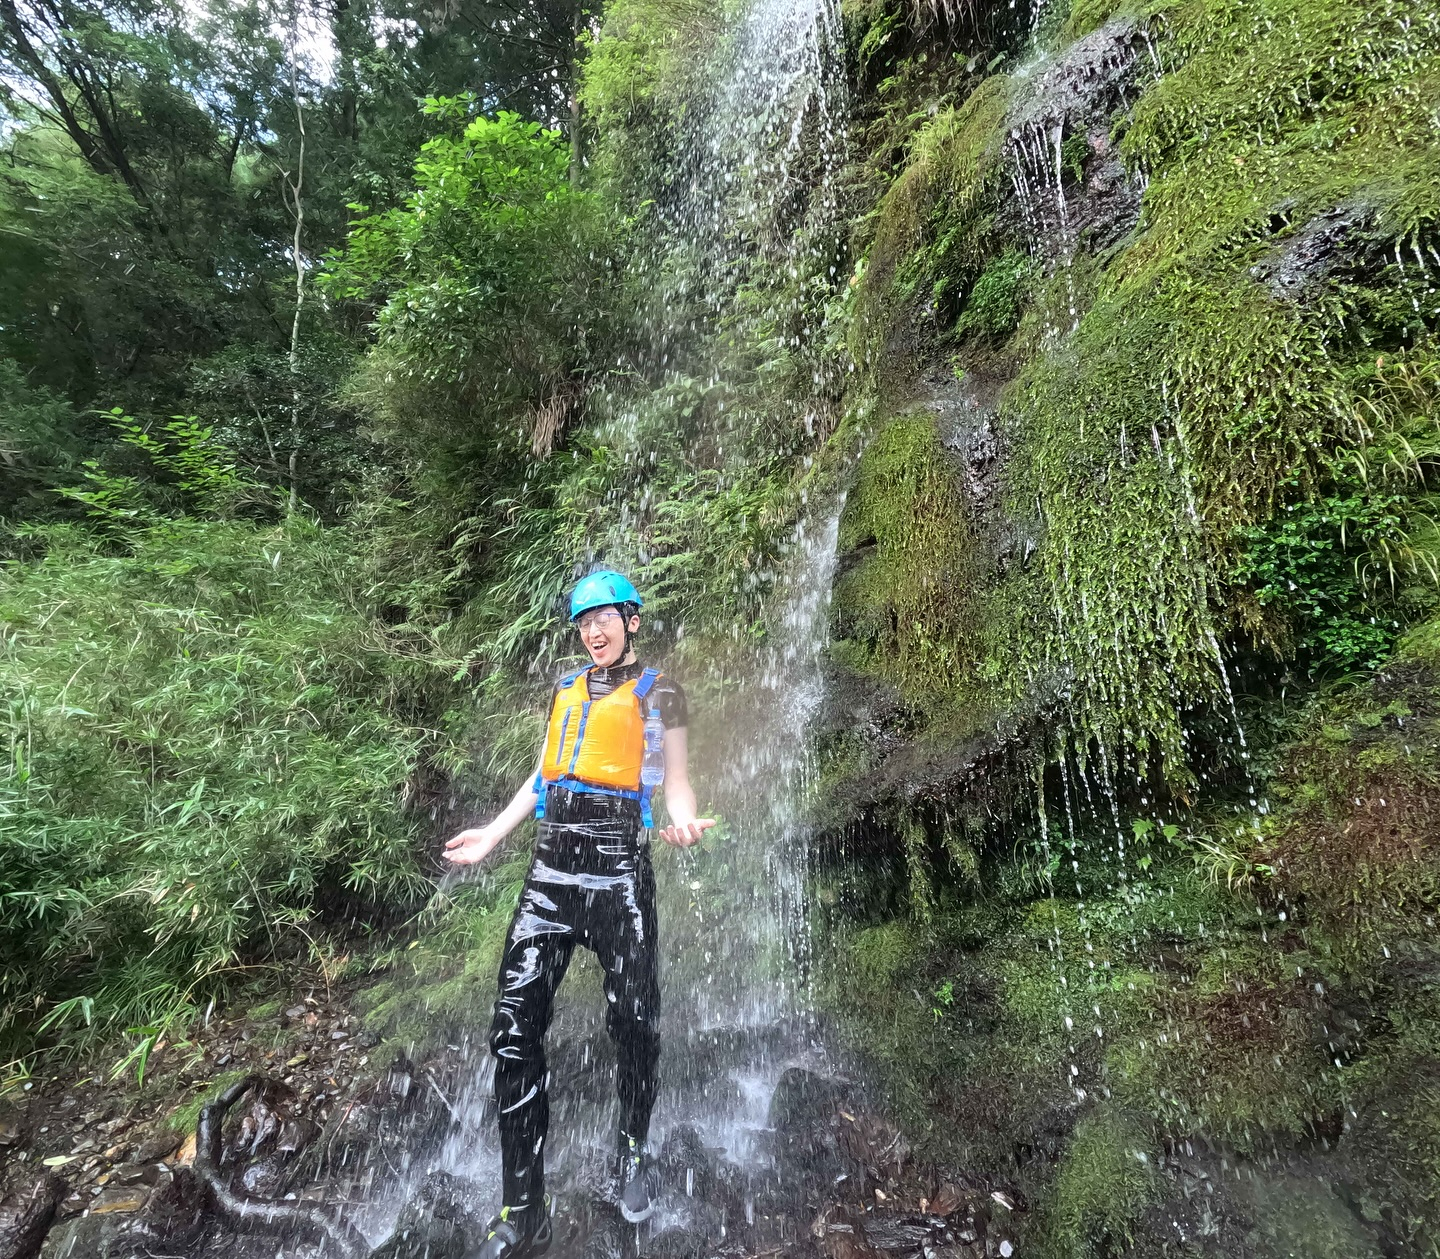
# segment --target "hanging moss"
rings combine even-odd
[[[971,594],[973,561],[958,480],[937,433],[934,414],[920,407],[885,422],[864,452],[842,522],[840,548],[851,557],[834,594],[843,655],[853,668],[894,683],[913,704],[934,710],[961,694],[976,658],[975,644],[956,636]]]
[[[996,245],[995,217],[1002,173],[1000,155],[1009,90],[1007,77],[998,75],[985,80],[960,107],[942,111],[913,138],[906,167],[878,205],[874,237],[858,280],[860,299],[848,339],[857,362],[884,369],[879,357],[895,329],[900,309],[913,298],[932,298],[935,289],[963,291],[978,276]]]
[[[1238,627],[1280,647],[1285,639],[1258,611],[1241,561],[1246,535],[1289,503],[1324,491],[1331,453],[1359,442],[1389,401],[1356,363],[1414,342],[1437,320],[1434,295],[1415,279],[1440,206],[1440,153],[1430,112],[1440,38],[1433,14],[1402,24],[1384,3],[1204,0],[1165,11],[1158,57],[1168,71],[1142,94],[1120,144],[1127,161],[1148,176],[1142,234],[1098,272],[1079,256],[1054,269],[1032,298],[1037,310],[1015,344],[1032,357],[1005,402],[1011,516],[1040,515],[1041,543],[1032,572],[1011,572],[981,619],[927,621],[930,657],[978,667],[1012,707],[1039,695],[1062,707],[1078,748],[1098,741],[1112,756],[1158,761],[1177,787],[1191,783],[1183,713],[1199,704],[1226,705],[1225,643]],[[954,284],[970,294],[960,327],[992,326],[986,301],[1007,286],[1003,325],[1010,324],[1015,256],[1000,253],[994,214],[1007,88],[995,80],[918,136],[909,167],[882,203],[857,321],[873,346],[893,337],[898,302]],[[1056,338],[1066,307],[1080,314],[1073,336]]]

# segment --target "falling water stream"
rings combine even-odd
[[[826,1056],[807,1019],[804,803],[809,775],[808,727],[820,701],[820,675],[842,497],[834,493],[805,509],[773,575],[766,641],[736,709],[753,715],[745,728],[728,732],[724,765],[694,765],[707,810],[725,819],[719,844],[687,852],[655,845],[662,959],[662,1059],[651,1143],[658,1151],[670,1134],[685,1128],[736,1167],[765,1163],[764,1134],[770,1097],[783,1070],[795,1064],[822,1066]],[[646,264],[651,270],[650,359],[660,379],[658,394],[679,374],[715,378],[724,365],[707,359],[706,338],[749,273],[792,274],[815,235],[796,231],[797,214],[814,223],[838,218],[834,183],[844,150],[846,99],[838,6],[833,0],[756,0],[721,41],[708,85],[693,103],[671,195],[656,208]],[[603,1000],[590,959],[580,953],[560,994],[547,1048],[552,1080],[546,1182],[563,1212],[568,1197],[604,1195],[604,1162],[615,1133],[614,1054],[603,1029]],[[489,1007],[478,1006],[476,1023],[466,1047],[473,1071],[452,1105],[456,1122],[437,1155],[418,1151],[399,1180],[378,1196],[365,1230],[377,1239],[389,1232],[400,1206],[435,1167],[494,1194],[499,1183],[499,1153],[491,1099],[492,1066],[484,1046]],[[611,435],[624,459],[643,470],[651,459],[634,427],[635,399],[611,402],[619,421]],[[688,1184],[670,1184],[654,1229],[688,1221]],[[642,479],[638,500],[612,504],[625,526],[642,510],[649,491]]]

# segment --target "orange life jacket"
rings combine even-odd
[[[549,785],[579,792],[615,795],[640,802],[643,826],[653,826],[650,804],[653,787],[642,782],[647,714],[658,721],[660,715],[649,695],[661,674],[647,667],[638,678],[625,681],[608,694],[592,701],[588,687],[588,669],[568,675],[560,681],[551,709],[543,759],[534,785],[538,798],[536,817],[545,817],[545,790]]]

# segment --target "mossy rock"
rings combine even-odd
[[[1059,1168],[1041,1231],[1047,1251],[1058,1259],[1097,1259],[1124,1251],[1134,1239],[1135,1227],[1145,1209],[1161,1195],[1161,1183],[1153,1141],[1142,1125],[1120,1112],[1109,1109],[1083,1119],[1077,1126]]]

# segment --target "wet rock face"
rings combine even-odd
[[[132,1256],[162,1255],[191,1256],[213,1222],[209,1204],[194,1177],[186,1168],[161,1174],[153,1185],[109,1186],[81,1214],[52,1228],[45,1240],[41,1259],[128,1259]]]
[[[68,1192],[68,1184],[56,1174],[46,1172],[38,1175],[15,1177],[11,1188],[0,1197],[0,1259],[35,1259],[60,1203]]]
[[[294,1090],[272,1079],[257,1087],[247,1098],[248,1104],[237,1126],[229,1133],[225,1142],[222,1166],[233,1171],[232,1184],[250,1195],[267,1198],[280,1196],[286,1186],[291,1165],[297,1156],[307,1148],[319,1131],[316,1125],[299,1113],[300,1099]]]
[[[1350,199],[1309,220],[1282,245],[1250,269],[1250,274],[1278,301],[1304,303],[1319,295],[1328,280],[1365,265],[1375,247],[1369,235],[1377,216],[1374,206],[1360,199]],[[1285,226],[1290,206],[1280,206],[1271,218]]]
[[[1140,212],[1141,185],[1127,174],[1110,139],[1116,117],[1126,112],[1138,93],[1143,70],[1150,64],[1150,44],[1145,30],[1133,19],[1116,19],[1070,46],[1059,58],[1039,69],[1018,87],[1010,108],[1004,152],[1014,183],[1015,197],[1006,210],[1009,230],[1054,260],[1081,244],[1093,251],[1117,242],[1134,227]]]
[[[486,1218],[476,1209],[477,1187],[472,1183],[438,1170],[428,1174],[415,1195],[402,1212],[389,1239],[373,1252],[372,1259],[463,1259],[483,1241]]]

